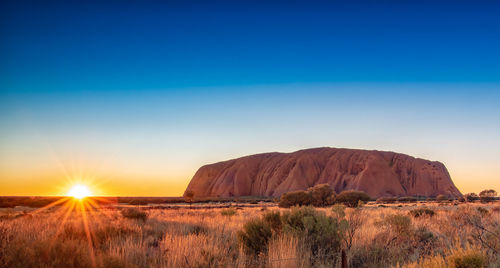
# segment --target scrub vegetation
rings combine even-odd
[[[218,207],[208,204],[194,204],[175,207],[145,205],[137,206],[110,204],[71,210],[64,206],[56,206],[45,209],[28,209],[24,207],[6,208],[0,209],[0,267],[288,267],[500,267],[500,203],[496,201],[483,203],[479,199],[475,202],[445,202],[438,202],[392,202],[380,207],[380,203],[370,202],[354,209],[339,202],[333,206],[317,201],[318,207],[307,206],[283,208],[267,203],[251,206],[241,203],[222,204]],[[322,189],[314,195],[328,203],[331,195]]]

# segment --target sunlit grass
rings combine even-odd
[[[264,267],[311,267],[307,262],[310,253],[302,247],[300,240],[292,236],[279,236],[270,242],[269,251],[256,260],[245,255],[238,243],[236,234],[249,219],[261,217],[267,211],[279,209],[274,207],[268,208],[262,211],[260,207],[238,209],[236,214],[230,217],[222,215],[225,210],[217,208],[191,209],[187,207],[176,209],[161,209],[141,206],[133,208],[147,214],[147,219],[141,220],[123,215],[122,210],[129,207],[107,203],[105,199],[91,196],[81,199],[69,197],[61,199],[45,207],[14,218],[0,221],[0,267],[215,267],[248,267],[250,263]],[[477,213],[476,207],[482,204],[465,204],[457,207],[449,206],[432,206],[436,213],[433,217],[413,217],[409,212],[413,207],[392,207],[382,208],[366,206],[362,209],[366,215],[365,220],[354,238],[353,248],[347,254],[350,261],[369,261],[374,257],[386,262],[381,267],[401,266],[425,259],[430,259],[438,253],[443,254],[444,261],[457,245],[473,242],[474,229],[463,224],[464,215],[483,215]],[[410,246],[417,240],[411,235],[394,239],[393,231],[379,224],[390,216],[397,214],[404,214],[411,218],[411,224],[413,231],[425,226],[438,239],[432,244],[431,255],[424,255],[424,248],[414,251],[412,256],[398,255],[398,250]],[[483,219],[486,227],[499,226],[500,214],[497,203],[488,208],[489,212]],[[334,215],[330,208],[320,208],[328,215]],[[387,241],[392,243],[379,248],[379,243]],[[371,252],[390,255],[375,255]],[[348,208],[347,215],[354,210]]]

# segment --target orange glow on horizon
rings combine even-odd
[[[0,168],[0,195],[9,196],[75,196],[68,192],[76,185],[83,185],[91,192],[91,196],[109,197],[114,196],[130,197],[137,196],[141,197],[152,196],[162,197],[169,196],[181,196],[186,188],[192,176],[196,170],[187,170],[183,172],[177,172],[157,174],[134,174],[114,173],[110,170],[100,171],[94,169],[76,168],[68,168],[63,172],[56,170],[49,172],[6,172]],[[470,192],[478,193],[485,189],[500,189],[500,184],[497,171],[489,169],[485,166],[477,166],[467,165],[460,162],[448,162],[447,166],[453,181],[463,195]]]

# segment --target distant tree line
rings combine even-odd
[[[470,202],[476,201],[479,200],[484,203],[491,202],[498,199],[496,191],[492,189],[488,189],[480,192],[478,196],[476,193],[469,193],[464,195],[464,197],[465,201]]]
[[[319,184],[306,190],[294,191],[283,194],[278,202],[280,207],[288,208],[294,206],[303,206],[326,207],[337,203],[345,205],[349,207],[357,207],[358,205],[371,200],[370,196],[361,191],[344,191],[337,195],[331,187],[327,184]],[[377,203],[414,202],[421,200],[434,200],[440,202],[447,202],[457,199],[444,195],[439,195],[434,198],[419,198],[410,196],[400,197],[382,197],[377,199]],[[472,193],[467,194],[462,197],[458,198],[458,201],[465,202],[471,202],[479,200],[484,203],[494,201],[499,199],[496,191],[492,189],[480,191],[479,195]]]

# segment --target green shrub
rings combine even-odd
[[[415,235],[416,241],[422,244],[429,244],[435,242],[437,239],[437,237],[430,231],[426,228],[424,227],[420,227],[415,231]]]
[[[329,260],[333,258],[333,253],[339,252],[342,236],[342,230],[340,226],[339,221],[335,218],[327,216],[324,212],[318,211],[311,207],[295,207],[291,210],[282,214],[278,211],[265,213],[260,219],[253,219],[247,222],[238,233],[238,239],[247,254],[254,255],[267,251],[268,245],[271,238],[285,233],[297,237],[302,244],[304,248],[310,250],[315,260],[310,259],[311,263],[317,260]]]
[[[233,208],[228,208],[226,209],[222,209],[221,211],[221,215],[224,216],[232,216],[236,214],[236,210]]]
[[[449,257],[450,267],[453,268],[482,268],[486,266],[487,260],[485,256],[478,250],[469,249],[467,250],[459,250],[455,252]]]
[[[349,207],[357,207],[359,203],[359,201],[361,201],[365,202],[370,200],[372,198],[365,193],[361,191],[345,191],[336,196],[336,202],[341,203]]]
[[[139,220],[146,221],[147,217],[148,217],[147,213],[143,211],[136,208],[126,208],[121,210],[121,213],[123,217],[131,219],[135,219]]]
[[[324,207],[332,205],[335,201],[335,193],[332,189],[328,184],[319,184],[312,187],[307,190],[309,191],[311,195],[311,202],[313,206],[318,207]]]
[[[311,205],[312,201],[312,197],[310,192],[306,191],[295,191],[293,192],[289,192],[282,195],[279,203],[279,207],[288,208],[294,206],[306,206]]]
[[[340,225],[338,220],[332,217],[327,216],[324,212],[316,210],[310,207],[304,207],[300,208],[294,208],[289,212],[284,213],[282,216],[283,228],[285,232],[288,232],[297,236],[304,242],[306,247],[310,249],[313,256],[322,256],[327,254],[331,255],[332,252],[338,252],[340,248],[341,236],[342,235]]]
[[[282,228],[282,224],[281,215],[279,211],[274,212],[272,211],[268,212],[263,215],[263,219],[266,225],[269,226],[273,233],[277,233],[281,232]]]
[[[239,231],[237,235],[239,240],[240,244],[242,244],[244,249],[247,254],[256,255],[262,252],[266,252],[270,238],[271,238],[272,234],[271,228],[261,219],[252,219],[243,225],[243,229]]]
[[[412,216],[416,218],[422,216],[427,216],[431,217],[435,215],[435,211],[429,208],[423,207],[425,208],[419,208],[411,210],[410,213]]]

